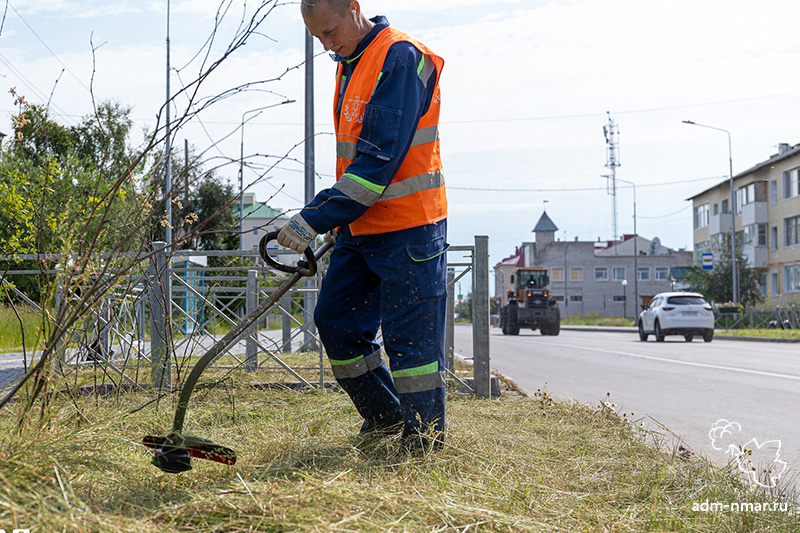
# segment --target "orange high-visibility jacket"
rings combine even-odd
[[[347,192],[348,196],[370,206],[362,216],[349,226],[354,235],[374,234],[401,230],[436,222],[447,218],[447,206],[438,132],[440,101],[439,77],[444,65],[444,60],[407,34],[389,27],[381,31],[366,48],[349,82],[340,107],[338,100],[343,67],[339,64],[334,102],[334,119],[337,141],[337,188]],[[355,160],[366,106],[377,86],[387,53],[392,44],[406,40],[424,54],[418,70],[423,83],[427,83],[434,68],[437,74],[431,103],[426,113],[421,117],[410,149],[389,185],[385,187],[370,182],[362,177],[346,173],[347,166]],[[380,152],[374,152],[375,157],[381,157]],[[376,116],[367,119],[380,119]]]

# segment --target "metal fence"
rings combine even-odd
[[[753,329],[800,329],[800,313],[797,312],[795,305],[785,307],[777,306],[773,308],[746,308],[740,313],[734,313],[718,312],[715,323],[716,329],[742,329],[746,328]]]
[[[256,251],[175,251],[170,255],[164,243],[154,243],[148,271],[115,277],[94,305],[86,306],[73,285],[58,282],[56,286],[56,308],[63,305],[84,306],[80,311],[81,318],[61,337],[56,359],[61,374],[91,365],[115,383],[171,389],[186,375],[194,362],[239,321],[259,306],[287,277],[262,264]],[[252,372],[259,370],[279,370],[305,386],[323,385],[326,362],[312,319],[323,271],[297,284],[252,327],[242,333],[214,363],[214,368]],[[446,339],[447,368],[449,377],[460,382],[478,397],[490,398],[489,329],[488,237],[477,236],[473,245],[451,246],[448,252],[448,305]],[[472,277],[473,333],[473,387],[463,382],[454,373],[454,284],[468,274]],[[300,352],[316,354],[315,365],[298,367],[285,362],[286,356]],[[4,276],[2,284],[44,316],[46,312],[10,285]],[[208,257],[228,257],[233,264],[228,266],[208,266]],[[56,269],[45,272],[59,280],[66,279],[65,270]],[[7,271],[6,275],[34,273],[30,271]],[[42,259],[42,256],[23,256],[16,259]],[[47,259],[60,260],[58,256],[48,254]]]

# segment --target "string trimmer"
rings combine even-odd
[[[315,276],[317,269],[317,262],[333,245],[333,240],[328,240],[314,253],[309,246],[304,253],[306,259],[293,266],[280,264],[267,253],[267,244],[277,238],[278,232],[270,232],[260,240],[259,252],[264,261],[277,270],[293,274],[269,296],[270,297],[238,324],[201,357],[188,376],[182,387],[174,418],[172,430],[164,437],[147,436],[142,440],[145,446],[156,449],[151,463],[167,473],[178,473],[191,469],[190,457],[205,459],[232,465],[236,462],[236,454],[234,450],[195,436],[183,434],[183,426],[189,399],[201,374],[210,363],[226,352],[247,333],[248,329],[303,277]]]

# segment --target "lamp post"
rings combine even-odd
[[[621,284],[623,288],[623,318],[627,318],[627,303],[626,288],[628,283],[626,278],[621,281]]]
[[[719,131],[726,133],[728,137],[729,159],[730,206],[731,219],[730,244],[732,267],[733,301],[738,303],[739,299],[738,266],[735,251],[735,200],[732,163],[732,155],[731,136],[729,131],[724,129],[697,123],[690,120],[684,120],[683,123],[697,126]]]
[[[634,297],[635,305],[634,309],[636,309],[639,304],[638,297],[638,239],[637,226],[636,203],[636,188],[633,182],[617,178],[617,180],[632,186],[633,190],[633,210],[634,232]]]
[[[285,100],[282,102],[245,111],[242,115],[240,126],[241,134],[240,153],[239,178],[239,219],[238,223],[239,241],[239,250],[243,249],[243,199],[243,163],[244,141],[244,126],[246,122],[255,118],[265,109],[294,102],[294,100]],[[245,120],[246,115],[255,112],[259,112],[251,117]]]

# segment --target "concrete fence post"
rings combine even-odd
[[[258,370],[258,348],[256,342],[258,331],[258,320],[251,326],[246,339],[246,349],[245,370],[249,373]],[[246,285],[246,317],[258,308],[259,294],[257,275],[257,270],[248,270]]]
[[[445,342],[445,361],[447,370],[451,372],[455,372],[454,361],[454,332],[455,310],[455,289],[454,285],[455,273],[454,269],[448,268],[447,273],[447,296],[446,319]]]
[[[476,398],[491,398],[490,353],[489,280],[489,269],[488,236],[475,236],[475,245],[473,257],[473,286],[472,303],[473,325],[473,361],[474,387]]]
[[[150,261],[148,276],[149,281],[148,285],[151,319],[151,343],[150,343],[152,383],[155,390],[170,390],[172,385],[171,366],[169,351],[170,342],[168,322],[170,318],[170,301],[169,272],[165,242],[156,242],[152,243],[154,254]]]

